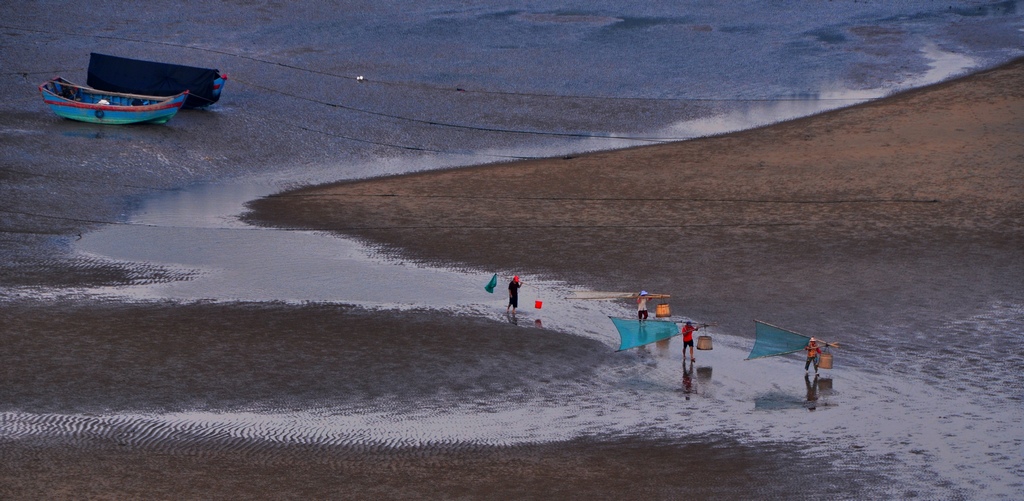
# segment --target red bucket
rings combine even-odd
[[[535,308],[537,309],[541,309],[542,307],[542,301],[538,300],[536,301],[535,302]]]

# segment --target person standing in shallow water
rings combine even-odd
[[[514,316],[515,311],[518,306],[518,291],[522,284],[518,276],[514,276],[508,287],[509,293],[509,302],[507,308],[507,312],[511,312]]]
[[[691,362],[695,362],[694,353],[693,333],[699,329],[699,327],[694,327],[692,322],[687,321],[681,330],[681,334],[683,338],[683,357],[685,362],[687,345],[688,347],[689,345]]]
[[[817,376],[821,351],[820,347],[819,347],[815,338],[811,337],[805,348],[807,352],[807,359],[805,365],[805,374],[808,372],[809,366],[813,363],[815,371],[815,376]]]
[[[646,291],[642,290],[639,294],[637,298],[638,320],[642,322],[648,318],[647,301],[648,299]]]

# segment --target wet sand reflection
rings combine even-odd
[[[804,408],[812,412],[824,407],[837,407],[836,403],[827,397],[833,396],[833,378],[804,374],[804,389],[803,398],[796,393],[792,393],[777,389],[760,394],[754,398],[755,410],[765,411],[788,410]]]
[[[690,362],[687,357],[683,357],[682,364],[682,385],[681,387],[685,400],[690,400],[692,396],[701,396],[707,398],[713,398],[714,396],[711,390],[711,383],[713,367],[709,366],[703,366],[697,367],[696,362]]]

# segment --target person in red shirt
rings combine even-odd
[[[691,362],[695,362],[694,353],[693,333],[700,328],[693,326],[692,322],[687,321],[683,327],[682,326],[681,334],[683,338],[683,356],[685,360],[687,346],[689,345]]]

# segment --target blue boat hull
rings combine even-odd
[[[188,92],[168,97],[117,93],[100,91],[87,87],[77,85],[58,77],[39,86],[45,103],[56,115],[68,119],[90,123],[105,124],[166,123],[175,115],[185,102]]]

